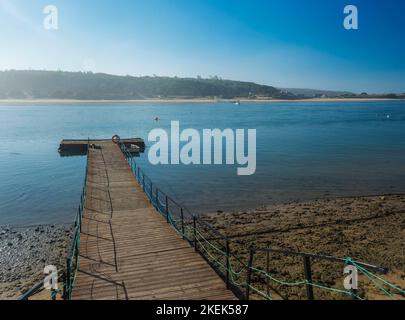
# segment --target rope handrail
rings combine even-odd
[[[80,235],[82,220],[83,211],[86,198],[86,189],[89,158],[90,141],[88,138],[87,150],[86,165],[85,169],[84,182],[81,195],[80,202],[74,222],[74,227],[72,237],[72,241],[70,247],[68,248],[66,262],[66,269],[63,275],[59,280],[63,279],[63,298],[67,300],[71,299],[71,295],[78,267],[78,261],[80,246]],[[32,296],[42,290],[43,286],[43,281],[38,283],[17,299],[20,300],[28,300]],[[56,297],[55,293],[52,289],[51,294],[51,298],[54,300]],[[76,258],[76,265],[74,269],[73,268],[74,258]],[[73,278],[72,275],[72,268],[73,270]]]
[[[295,256],[307,257],[312,258],[325,260],[343,263],[347,264],[347,259],[331,256],[316,254],[306,253],[302,252],[298,252],[287,250],[278,249],[270,248],[255,248],[251,250],[253,250],[256,252],[264,252],[279,253],[284,255]],[[358,265],[371,269],[375,270],[383,274],[387,274],[388,270],[389,269],[381,267],[362,262],[354,261],[352,262],[354,262]]]
[[[405,295],[405,290],[399,287],[392,284],[384,279],[369,271],[365,268],[354,261],[350,258],[346,258],[347,264],[351,264],[357,268],[359,270],[371,281],[381,290],[386,294],[395,299],[397,299],[395,297],[386,290],[375,280],[370,277],[372,277],[380,281],[392,289],[393,289],[397,291],[403,296]]]
[[[81,199],[75,221],[75,226],[71,246],[66,259],[66,269],[64,277],[63,294],[63,298],[66,300],[70,300],[72,296],[72,293],[74,286],[79,265],[80,247],[81,236],[82,222],[86,199],[87,197],[86,191],[87,183],[87,178],[89,166],[89,154],[91,146],[90,144],[90,140],[88,139],[85,174],[84,181],[82,192]]]
[[[387,273],[388,269],[362,262],[354,261],[349,258],[345,259],[331,256],[313,254],[270,248],[250,248],[251,256],[250,262],[247,264],[243,262],[236,256],[229,251],[228,238],[207,222],[192,213],[185,207],[171,198],[164,192],[157,188],[149,177],[136,163],[133,159],[131,154],[127,149],[124,144],[121,144],[121,149],[130,165],[135,177],[143,189],[147,196],[158,212],[167,218],[167,222],[171,225],[178,234],[194,245],[195,249],[201,253],[208,261],[216,265],[220,269],[216,269],[226,280],[227,284],[233,284],[237,289],[243,288],[247,290],[245,297],[249,300],[249,291],[251,290],[266,299],[272,299],[270,294],[266,294],[252,284],[251,277],[252,272],[256,272],[270,280],[283,286],[306,286],[309,300],[313,300],[313,293],[311,288],[317,288],[347,295],[359,300],[364,300],[354,291],[344,290],[315,283],[312,280],[310,265],[310,259],[317,259],[348,264],[354,265],[367,276],[373,277],[398,291],[403,295],[404,290],[373,274],[366,269],[370,269],[383,274]],[[268,272],[253,266],[253,255],[256,253],[277,253],[287,256],[299,256],[304,258],[304,268],[308,279],[292,282],[283,281],[275,278]],[[176,219],[173,215],[172,210],[173,205],[180,211],[180,219]],[[236,260],[241,266],[238,272],[235,271],[230,260]],[[202,233],[204,228],[209,235],[219,237],[215,238],[206,237]],[[221,256],[216,258],[209,248]],[[238,281],[235,277],[239,278],[246,277],[246,280]],[[217,241],[221,246],[214,245],[212,241]],[[382,288],[388,296],[394,297],[388,292]],[[189,220],[185,220],[185,215],[189,216]],[[186,221],[190,224],[185,226]],[[221,239],[225,244],[220,243]],[[188,236],[194,234],[192,238]],[[224,259],[224,262],[218,259]]]

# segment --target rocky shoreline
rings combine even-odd
[[[64,269],[66,254],[71,242],[71,237],[73,228],[69,225],[37,225],[39,226],[22,227],[0,226],[0,300],[9,299],[16,299],[22,294],[43,279],[43,270],[46,265],[54,265],[60,270]]]
[[[350,257],[358,261],[367,262],[390,269],[388,274],[384,278],[405,289],[405,194],[383,196],[338,198],[264,206],[256,209],[238,212],[218,213],[205,215],[205,219],[229,238],[232,253],[243,261],[247,261],[249,247],[288,249],[294,251],[336,256],[343,258]],[[287,279],[293,282],[303,277],[302,259],[288,259],[279,255],[272,255],[270,267],[275,276],[281,279]],[[315,263],[313,267],[314,279],[320,283],[342,288],[342,266],[325,263]],[[366,279],[361,279],[361,295],[367,299],[384,299],[387,297],[368,283]],[[306,299],[305,288],[289,287],[277,287],[285,299]],[[316,299],[342,299],[348,297],[330,295],[322,290],[316,290]],[[255,259],[256,264],[266,269],[266,257],[258,255]],[[401,300],[405,297],[395,296]]]

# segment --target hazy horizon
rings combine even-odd
[[[56,0],[51,3],[58,8],[58,30],[47,30],[43,29],[44,9],[49,1],[0,0],[0,35],[7,47],[0,51],[0,70],[61,70],[70,72],[87,71],[117,75],[187,77],[203,77],[218,76],[224,79],[252,82],[279,88],[299,88],[317,90],[381,93],[405,93],[405,44],[401,39],[405,24],[402,18],[405,3],[392,0],[371,3],[365,0],[351,1],[359,9],[359,30],[346,30],[343,26],[345,1],[338,0],[331,3],[318,0],[308,0],[304,6],[298,1],[291,0],[283,1],[216,1],[210,0],[186,2],[178,0],[168,2],[153,0],[148,2],[123,0],[113,2],[105,0],[89,0],[85,2]]]

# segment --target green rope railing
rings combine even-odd
[[[365,300],[353,291],[344,290],[315,283],[309,280],[305,280],[290,282],[277,279],[271,274],[259,268],[245,264],[244,263],[237,273],[230,262],[232,257],[230,253],[222,249],[213,243],[204,236],[200,229],[195,226],[183,225],[181,230],[178,225],[179,223],[168,208],[168,197],[160,191],[159,194],[166,197],[166,202],[163,202],[158,195],[158,191],[155,187],[156,196],[153,195],[153,185],[150,179],[143,173],[141,179],[141,170],[137,164],[132,159],[130,153],[127,152],[126,147],[122,145],[123,152],[131,166],[132,171],[140,184],[144,189],[146,194],[151,202],[162,215],[166,216],[169,223],[179,235],[188,239],[189,235],[194,233],[194,239],[189,241],[194,243],[197,249],[201,249],[209,261],[217,266],[223,274],[229,274],[229,281],[238,288],[248,288],[265,299],[272,300],[272,296],[265,293],[247,280],[243,280],[243,273],[248,273],[249,271],[256,272],[273,282],[281,286],[291,287],[298,286],[308,286],[353,297],[359,300]],[[403,295],[405,291],[372,273],[348,257],[345,262],[354,266],[364,274],[386,294],[392,298],[396,298],[379,285],[373,278],[398,291]],[[207,246],[219,254],[219,258],[214,256],[213,252],[208,249]],[[228,261],[227,266],[221,260]],[[150,180],[148,186],[145,180]],[[174,204],[179,207],[180,205],[173,201]]]
[[[225,256],[227,255],[227,253],[219,248],[213,244],[202,235],[198,229],[195,230],[198,235],[211,247],[218,252]]]
[[[86,197],[87,177],[89,165],[90,140],[88,140],[87,153],[86,166],[84,180],[84,184],[82,190],[81,200],[79,206],[77,215],[75,221],[75,227],[71,246],[70,251],[66,259],[66,269],[64,277],[64,287],[63,298],[66,300],[71,300],[72,296],[72,292],[74,287],[79,266],[80,248],[81,232],[83,215],[85,207]]]
[[[255,271],[261,274],[262,274],[271,280],[283,286],[299,286],[308,284],[309,283],[305,280],[296,282],[287,282],[279,280],[271,276],[272,275],[268,273],[263,270],[253,267],[251,267],[251,270]]]
[[[359,270],[373,283],[383,292],[395,300],[397,300],[397,298],[383,287],[382,285],[375,280],[376,279],[380,281],[392,289],[393,289],[399,292],[399,294],[403,295],[405,294],[405,290],[402,289],[394,285],[382,278],[366,269],[359,265],[354,261],[350,258],[346,258],[347,264],[351,264],[357,268]]]

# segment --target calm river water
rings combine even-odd
[[[23,225],[70,222],[74,217],[80,196],[85,166],[85,157],[61,158],[57,151],[60,141],[64,138],[110,138],[114,133],[124,137],[141,137],[146,139],[149,131],[157,127],[169,129],[171,120],[180,121],[181,129],[194,128],[198,130],[214,128],[257,129],[257,173],[252,176],[241,177],[236,175],[236,167],[222,166],[152,166],[148,161],[146,152],[138,160],[155,183],[177,200],[196,212],[239,209],[258,206],[264,204],[337,196],[405,192],[405,102],[397,101],[382,102],[272,103],[243,103],[239,106],[225,103],[209,104],[126,104],[38,105],[32,106],[0,105],[0,224]],[[160,117],[160,122],[155,122],[154,117]]]

